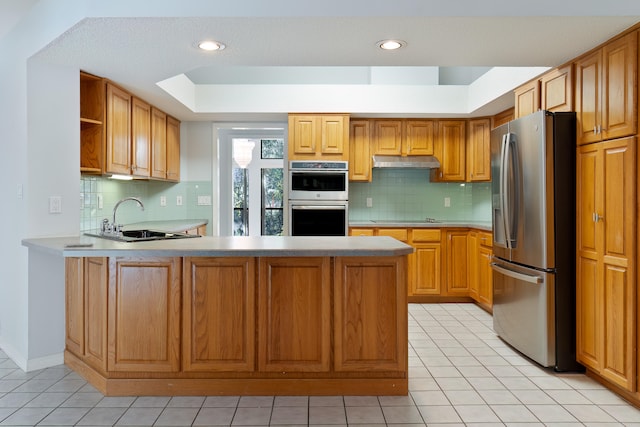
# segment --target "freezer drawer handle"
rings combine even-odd
[[[530,283],[537,284],[542,284],[543,278],[539,276],[533,276],[513,271],[502,267],[495,263],[491,263],[492,269],[507,276],[523,281]]]

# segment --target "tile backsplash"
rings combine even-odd
[[[188,219],[206,219],[212,224],[212,205],[198,205],[199,196],[212,198],[212,185],[210,181],[203,181],[172,183],[157,181],[145,181],[141,180],[125,181],[120,181],[99,177],[82,176],[80,183],[81,213],[81,232],[100,228],[100,224],[104,218],[112,219],[113,209],[116,203],[123,198],[132,196],[140,198],[145,206],[144,212],[135,202],[125,202],[118,208],[116,222],[124,224],[144,221],[159,220]],[[166,198],[166,206],[161,206],[161,197]],[[180,196],[182,204],[178,205],[177,201]]]
[[[491,183],[431,183],[429,177],[429,169],[373,169],[372,183],[349,183],[349,221],[394,219],[401,220],[423,219],[428,217],[443,220],[458,220],[491,221]],[[367,198],[371,198],[372,206],[367,208]],[[449,199],[449,206],[445,207],[445,198]]]

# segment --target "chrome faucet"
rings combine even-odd
[[[124,202],[130,200],[137,202],[142,210],[144,211],[144,205],[140,199],[135,197],[127,197],[118,201],[115,205],[113,209],[113,216],[111,224],[109,224],[108,219],[104,219],[102,225],[102,233],[113,234],[119,234],[121,231],[121,225],[116,224],[116,213],[119,206]]]

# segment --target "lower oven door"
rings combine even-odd
[[[289,225],[290,235],[295,236],[346,236],[348,229],[348,202],[344,201],[325,201],[321,202],[315,201],[289,201],[290,212],[289,219]]]

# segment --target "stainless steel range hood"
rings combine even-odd
[[[373,155],[373,168],[414,168],[431,169],[440,167],[440,162],[435,156],[402,156],[380,155]]]

